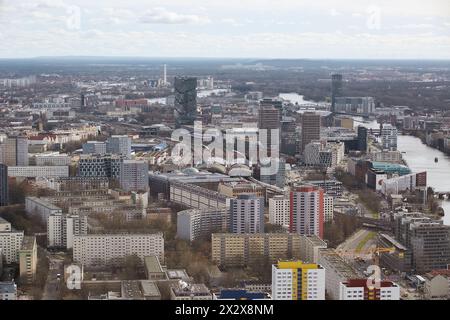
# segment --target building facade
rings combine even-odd
[[[308,264],[298,260],[296,261],[280,261],[276,264],[272,265],[272,300],[325,300],[325,269],[320,265],[313,263]]]

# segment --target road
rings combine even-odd
[[[59,257],[53,255],[47,252],[47,256],[49,260],[49,270],[47,280],[44,288],[44,292],[41,300],[59,300],[61,295],[60,295],[62,287],[60,286],[64,285],[63,278],[64,267],[63,264],[63,259]],[[59,274],[61,275],[61,280],[56,276]]]

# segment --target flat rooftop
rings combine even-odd
[[[159,260],[157,256],[155,255],[150,255],[152,256],[148,256],[144,257],[144,264],[146,269],[148,273],[162,273],[164,272],[161,265]]]

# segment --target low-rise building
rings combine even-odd
[[[203,284],[190,284],[183,281],[178,281],[180,282],[170,285],[170,294],[171,300],[212,300],[213,296],[209,289]]]
[[[180,239],[192,241],[201,237],[209,236],[215,232],[222,232],[228,228],[228,213],[226,209],[208,208],[210,209],[192,209],[181,211],[177,213],[177,237]]]
[[[291,233],[266,233],[244,234],[220,233],[214,233],[212,236],[212,260],[222,267],[232,267],[245,266],[250,264],[261,263],[261,259],[267,259],[273,263],[280,259],[284,259],[299,258],[300,254],[300,235]]]
[[[340,283],[339,300],[400,300],[400,287],[396,284],[390,281],[380,281],[378,285],[379,287],[375,285],[368,285],[368,279],[349,279],[348,281]]]
[[[13,282],[0,282],[0,301],[3,300],[3,301],[8,300],[17,300],[17,285]]]
[[[73,261],[86,265],[103,265],[108,264],[117,265],[122,263],[127,256],[135,255],[143,261],[144,257],[152,255],[157,255],[161,262],[164,260],[164,241],[162,232],[152,234],[101,234],[75,235],[73,243]]]
[[[69,177],[69,166],[60,166],[54,165],[56,166],[12,166],[8,167],[8,176],[18,178],[30,178],[51,177]]]

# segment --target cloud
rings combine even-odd
[[[422,29],[431,29],[436,27],[435,25],[431,24],[405,24],[403,25],[399,25],[394,28],[399,29],[407,29],[411,30]]]
[[[210,22],[209,18],[201,16],[195,15],[180,14],[175,12],[168,11],[168,10],[162,7],[157,7],[146,12],[139,18],[140,22],[148,24],[206,24]]]

